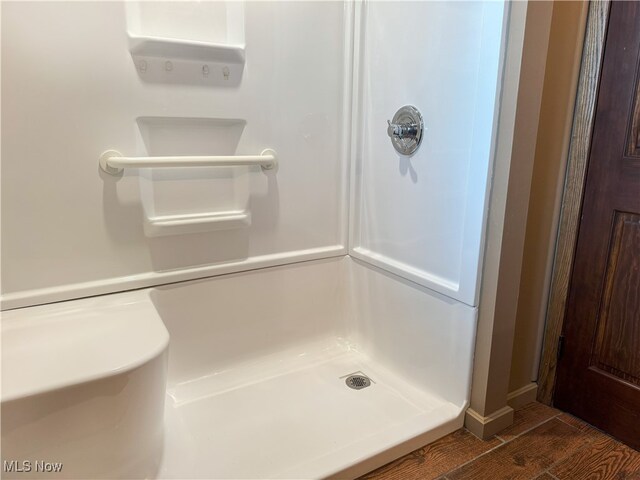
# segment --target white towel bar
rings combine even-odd
[[[277,155],[275,151],[271,149],[265,149],[258,155],[218,156],[168,156],[146,157],[124,157],[118,151],[112,150],[105,151],[101,156],[99,162],[103,171],[113,175],[119,174],[125,168],[154,168],[177,167],[201,167],[230,166],[248,166],[257,165],[261,166],[263,170],[270,170],[275,168],[277,164]]]

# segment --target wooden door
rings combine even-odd
[[[554,403],[560,408],[578,416],[634,447],[640,448],[640,2],[619,1],[612,4],[609,18],[581,218],[564,325],[563,340],[559,361]]]

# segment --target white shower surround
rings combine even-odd
[[[352,478],[460,427],[469,392],[476,310],[346,256],[277,267],[149,289],[11,311],[3,317],[3,410],[12,420],[3,426],[3,459],[45,458],[65,463],[61,478],[262,478]],[[348,389],[343,377],[361,371],[375,383],[360,391]],[[42,416],[43,406],[58,401],[67,407]],[[76,361],[79,350],[84,349],[83,362]],[[168,369],[164,368],[169,337]],[[163,402],[165,410],[163,433],[161,415]],[[98,415],[100,428],[91,428]],[[166,380],[166,397],[161,389]]]
[[[15,4],[3,8],[3,115],[14,122],[8,142],[3,142],[3,198],[3,260],[3,308],[19,308],[3,314],[3,406],[21,419],[3,431],[3,454],[68,457],[67,476],[85,479],[92,466],[77,459],[78,450],[95,465],[97,477],[216,478],[291,478],[354,477],[460,427],[469,395],[481,262],[507,17],[503,3],[288,3],[248,3],[228,14],[226,35],[233,37],[232,55],[246,54],[246,65],[230,70],[242,78],[229,87],[190,84],[188,61],[183,76],[163,84],[162,75],[144,80],[124,51],[138,46],[143,12],[111,3]],[[277,150],[281,166],[275,175],[248,171],[192,176],[190,172],[126,174],[120,181],[96,174],[98,150],[117,146],[126,154],[197,154],[212,147],[252,154],[266,146]],[[23,338],[41,335],[45,325],[55,325],[48,343],[79,359],[73,340],[87,346],[101,346],[101,328],[76,329],[84,315],[111,326],[113,350],[136,351],[115,341],[150,321],[157,333],[156,356],[95,364],[86,356],[78,371]],[[148,239],[142,229],[145,216],[207,212],[214,200],[206,186],[229,194],[225,208],[249,207],[252,225],[242,230]],[[415,103],[425,117],[427,135],[416,157],[398,158],[385,135],[384,121],[403,103]],[[83,68],[98,72],[103,64],[111,65],[109,81],[116,92],[128,92],[133,101],[92,104],[58,96],[67,89],[64,77],[83,78]],[[78,421],[98,414],[104,404],[79,401],[125,384],[132,389],[112,396],[113,426],[118,425],[118,412],[133,408],[149,412],[140,424],[128,416],[115,435],[107,427],[87,435]],[[26,52],[51,36],[52,25],[66,29],[50,48],[74,52],[75,61],[60,67],[47,55],[37,67]],[[62,151],[46,149],[46,141],[78,134],[71,122],[46,123],[64,104],[85,121],[86,135]],[[402,46],[416,46],[402,28],[433,47],[423,64],[396,57]],[[38,407],[58,401],[70,406],[53,413],[56,425],[71,425],[69,440],[61,443]],[[31,190],[58,191],[66,186],[87,201],[69,204],[64,194],[44,205],[28,195]],[[55,94],[31,100],[26,93],[43,88],[43,78],[28,73],[47,69],[61,74],[50,86]],[[362,391],[349,390],[341,377],[358,371],[366,373],[375,383]],[[152,286],[156,288],[28,308],[17,307]],[[461,63],[439,47],[454,35],[457,51],[473,61]],[[122,457],[117,469],[95,453],[111,445]],[[24,211],[39,219],[55,211],[66,211],[60,222],[24,222]],[[167,131],[190,131],[170,145],[162,132],[147,132],[159,124]],[[79,29],[94,42],[98,52],[77,45]],[[192,56],[227,48],[203,49],[196,38],[188,48]],[[223,125],[227,136],[207,139],[209,125]],[[51,172],[36,168],[44,158],[66,167]],[[128,304],[147,313],[139,317],[130,310],[114,318],[112,312]],[[126,458],[132,431],[143,445]],[[67,372],[46,380],[39,366],[50,363],[51,371]],[[20,55],[5,49],[7,37],[24,48]],[[164,402],[164,444],[156,435]],[[15,384],[20,365],[31,365],[31,372]],[[31,132],[27,127],[37,113],[46,116]],[[34,238],[40,254],[34,258],[26,238]],[[16,75],[5,82],[5,57]],[[26,147],[32,133],[46,140]],[[244,16],[244,29],[237,29],[239,10]],[[25,438],[40,438],[36,450]],[[73,391],[87,389],[74,403]],[[16,187],[29,177],[30,189]],[[167,378],[166,397],[158,388]],[[165,326],[170,338],[167,362]],[[111,18],[110,28],[95,28]],[[49,236],[38,243],[43,227]],[[182,191],[196,192],[185,200]]]

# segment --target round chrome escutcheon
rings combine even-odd
[[[393,146],[397,152],[403,155],[412,155],[419,147],[423,136],[424,126],[423,118],[418,109],[411,105],[407,105],[400,108],[393,117],[392,121],[388,122],[388,128],[387,133],[391,140]]]

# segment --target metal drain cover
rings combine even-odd
[[[371,380],[367,377],[363,375],[349,375],[345,380],[346,385],[353,389],[358,390],[371,386]]]

